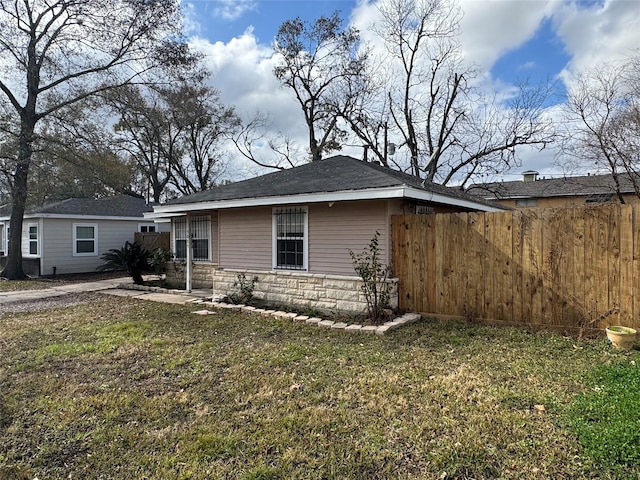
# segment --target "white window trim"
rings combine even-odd
[[[40,252],[40,227],[39,223],[32,223],[26,223],[26,243],[27,241],[26,250],[23,256],[35,258],[39,256]],[[34,240],[30,239],[30,231],[31,227],[36,227],[36,237],[35,241],[36,245],[36,253],[34,254],[30,253],[31,248],[31,244]]]
[[[154,223],[138,223],[138,232],[141,232],[142,227],[154,227],[155,231],[151,233],[156,233],[158,232],[157,225]]]
[[[9,225],[10,224],[2,222],[4,223],[0,223],[0,225],[2,228],[0,234],[0,251],[4,252],[5,257],[8,253],[8,233]]]
[[[86,257],[99,255],[98,238],[98,223],[74,223],[72,227],[73,231],[73,257],[79,256]],[[94,252],[80,253],[77,252],[77,227],[94,227],[94,239],[93,237],[94,245]],[[78,239],[81,240],[90,240],[88,239]]]
[[[307,206],[287,206],[285,207],[276,207],[272,208],[272,269],[279,271],[308,271],[308,236],[309,238],[308,231],[309,215]],[[277,219],[276,215],[281,209],[295,209],[299,209],[305,212],[304,218],[303,245],[303,269],[293,269],[277,266]]]

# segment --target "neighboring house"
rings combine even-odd
[[[500,182],[477,184],[472,185],[467,189],[467,193],[480,197],[486,200],[495,200],[506,206],[519,208],[534,207],[562,207],[611,202],[619,202],[614,179],[612,175],[593,175],[546,179],[538,179],[538,172],[526,170],[523,174],[523,181]],[[631,177],[625,173],[618,176],[620,187],[620,191],[625,203],[635,203],[640,200],[636,194]],[[636,178],[636,184],[640,187],[640,178]]]
[[[361,253],[375,234],[379,231],[381,262],[390,264],[391,216],[395,214],[467,211],[497,211],[504,207],[467,195],[459,190],[424,182],[414,177],[374,164],[343,156],[338,156],[197,193],[154,207],[154,219],[171,217],[172,233],[172,249],[177,259],[170,267],[169,277],[190,287],[211,287],[212,281],[216,292],[227,293],[233,290],[233,283],[240,273],[258,277],[256,293],[268,301],[307,306],[324,310],[361,310],[365,304],[348,250]]]
[[[108,250],[122,247],[126,241],[134,242],[134,233],[168,230],[168,224],[159,224],[144,218],[143,213],[152,211],[152,207],[147,205],[144,199],[125,194],[117,196],[97,199],[73,198],[26,210],[24,215],[22,237],[22,250],[25,272],[31,275],[47,275],[92,272],[102,263],[100,256]],[[11,210],[11,205],[0,206],[0,260],[3,266],[8,252],[9,225]]]

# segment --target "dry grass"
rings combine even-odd
[[[46,312],[0,315],[0,478],[141,478],[150,479],[261,478],[354,478],[479,479],[616,478],[615,473],[585,457],[576,439],[564,426],[564,413],[575,396],[585,390],[583,375],[603,363],[619,361],[625,355],[612,352],[604,340],[577,343],[574,339],[511,328],[492,328],[461,323],[423,322],[382,337],[344,334],[301,324],[224,311],[205,317],[188,314],[194,307],[165,305],[122,299],[107,298],[81,306]],[[640,466],[627,469],[632,479],[640,475]],[[543,404],[547,413],[537,415],[533,406]]]
[[[91,272],[91,273],[59,275],[55,277],[37,277],[25,280],[10,280],[0,277],[0,291],[12,291],[45,289],[74,283],[106,279],[111,278],[126,277],[126,274],[122,272]]]

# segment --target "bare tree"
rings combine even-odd
[[[625,174],[634,188],[636,195],[640,196],[640,56],[636,55],[618,63],[606,63],[589,69],[575,78],[569,88],[565,110],[565,127],[562,151],[583,164],[587,162],[602,167],[611,174],[614,182],[616,195],[621,203],[625,203],[621,188],[621,174]]]
[[[283,170],[297,165],[300,157],[299,149],[290,137],[278,132],[274,133],[271,128],[271,123],[268,115],[257,111],[253,116],[235,131],[231,139],[237,150],[245,159],[264,169]]]
[[[302,109],[309,136],[309,149],[312,161],[320,160],[324,154],[339,149],[348,132],[340,127],[339,118],[349,115],[348,109],[350,104],[349,98],[345,98],[345,84],[349,78],[361,75],[368,55],[359,49],[359,33],[353,28],[342,29],[342,21],[336,11],[331,17],[319,17],[312,25],[298,18],[284,22],[279,29],[276,36],[274,50],[281,58],[273,73],[283,85],[291,89]]]
[[[119,119],[114,128],[116,133],[115,141],[123,156],[127,156],[135,164],[138,178],[138,189],[151,194],[155,203],[159,203],[172,177],[172,165],[178,162],[184,153],[180,141],[181,127],[172,122],[172,113],[164,100],[161,88],[130,85],[110,92],[106,97],[114,113],[118,115]]]
[[[131,192],[132,172],[131,164],[120,158],[112,148],[112,135],[104,119],[107,113],[93,97],[84,101],[75,103],[57,111],[42,121],[38,141],[34,146],[32,165],[30,174],[27,204],[38,205],[71,197],[99,197]]]
[[[141,2],[122,0],[26,0],[16,1],[0,0],[0,86],[3,102],[9,105],[19,119],[17,135],[18,145],[15,167],[10,177],[12,200],[11,229],[7,264],[1,275],[11,279],[23,278],[21,243],[23,217],[28,190],[28,178],[40,121],[60,109],[102,91],[141,79],[145,71],[184,58],[185,46],[168,40],[180,34],[179,4],[173,0],[148,0]]]
[[[382,90],[384,97],[377,93],[377,100],[370,98],[363,102],[360,114],[352,119],[352,130],[373,149],[379,158],[386,158],[387,141],[379,142],[380,125],[387,125],[390,135],[400,139],[397,145],[409,151],[409,169],[413,175],[445,184],[456,181],[464,185],[471,176],[489,171],[500,171],[517,163],[516,148],[525,145],[534,145],[544,148],[554,137],[550,124],[542,119],[541,114],[550,91],[547,85],[532,87],[526,83],[520,84],[516,95],[505,101],[483,91],[477,86],[475,69],[464,62],[458,41],[460,10],[453,0],[388,0],[380,3],[380,19],[374,30],[386,48],[386,56],[374,59],[372,63],[377,74],[368,73],[368,77],[379,76],[380,65],[387,65],[383,85],[362,90],[368,94]]]
[[[223,105],[216,90],[205,85],[197,74],[188,78],[181,75],[173,80],[170,85],[130,86],[111,91],[106,99],[119,120],[115,125],[117,145],[136,163],[140,188],[151,193],[155,202],[178,193],[185,195],[210,188],[221,171],[225,154],[223,143],[240,127],[240,121],[233,108]]]
[[[165,95],[170,111],[170,118],[181,130],[182,157],[175,159],[171,166],[172,170],[171,184],[182,194],[188,194],[211,188],[222,171],[225,152],[222,143],[231,137],[240,127],[240,120],[233,108],[222,104],[217,91],[204,85],[190,82],[169,89]]]

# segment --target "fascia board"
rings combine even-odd
[[[429,202],[472,209],[475,209],[487,212],[501,212],[506,210],[498,207],[494,207],[480,203],[477,203],[472,201],[444,195],[432,192],[424,191],[408,187],[405,197]]]
[[[144,217],[134,217],[112,216],[89,215],[69,214],[59,214],[39,213],[34,214],[26,215],[22,218],[26,219],[31,218],[41,218],[64,219],[76,219],[81,221],[90,220],[100,220],[123,221],[140,221],[144,219]]]
[[[303,194],[278,197],[265,197],[190,203],[166,205],[154,207],[154,214],[161,214],[158,216],[164,216],[171,213],[183,213],[187,211],[212,210],[245,207],[268,206],[272,206],[292,204],[313,203],[355,200],[378,199],[400,198],[403,196],[404,188],[395,186],[383,188],[349,191]]]
[[[186,212],[246,207],[269,206],[357,200],[368,200],[402,198],[408,198],[485,211],[503,211],[502,209],[467,200],[457,198],[404,186],[360,190],[293,195],[281,197],[266,197],[190,203],[166,205],[154,207],[154,212],[145,214],[145,218],[158,218],[182,215]]]

